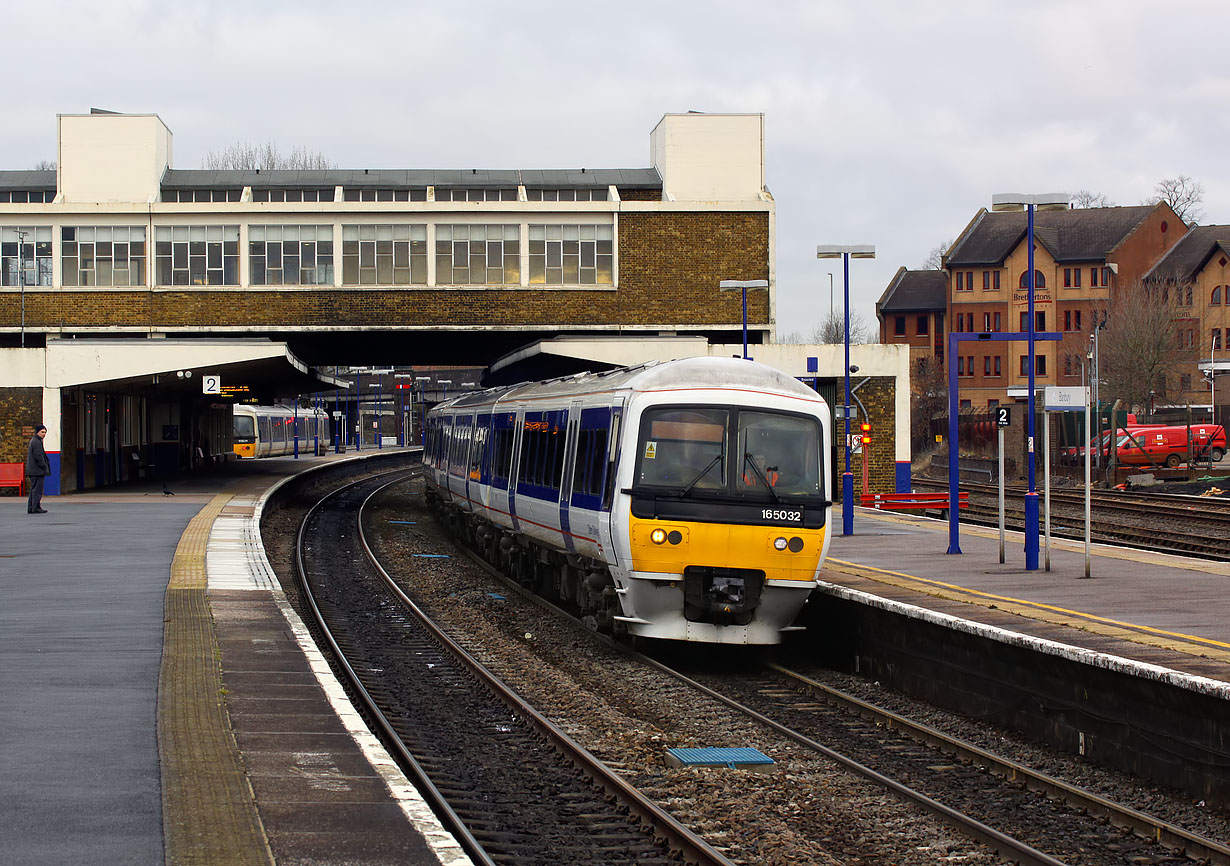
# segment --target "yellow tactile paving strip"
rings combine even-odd
[[[1230,643],[1123,622],[1082,612],[966,588],[955,584],[830,558],[825,562],[825,568],[879,583],[951,601],[982,606],[1060,626],[1064,626],[1157,648],[1195,655],[1230,663]]]
[[[271,866],[274,862],[243,763],[232,732],[221,681],[218,648],[206,590],[205,552],[212,524],[233,495],[220,493],[201,509],[183,533],[173,559],[165,606],[164,645],[159,681],[157,727],[162,778],[164,838],[167,864],[199,866]]]

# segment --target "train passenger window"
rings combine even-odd
[[[597,496],[602,493],[609,431],[606,427],[597,429],[583,429],[579,431],[574,469],[573,492],[589,496]]]

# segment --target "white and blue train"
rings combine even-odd
[[[774,369],[739,358],[693,358],[468,393],[435,406],[426,419],[427,496],[451,525],[487,559],[535,590],[573,605],[598,629],[640,637],[731,644],[775,644],[789,629],[814,587],[828,548],[832,501],[828,464],[832,419],[826,402],[810,388]]]

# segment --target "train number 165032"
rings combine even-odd
[[[785,521],[795,523],[801,522],[803,515],[801,511],[773,509],[762,509],[762,519],[776,521]]]

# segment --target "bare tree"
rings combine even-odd
[[[1078,209],[1108,207],[1113,207],[1115,203],[1102,193],[1095,193],[1087,189],[1083,189],[1072,195],[1071,206],[1074,209]]]
[[[57,170],[57,162],[54,160],[48,160],[44,159],[36,163],[33,170],[43,171],[44,170]]]
[[[952,245],[952,240],[947,240],[931,250],[921,264],[921,269],[926,270],[937,270],[942,268],[942,260],[943,256]]]
[[[1153,402],[1165,402],[1178,397],[1180,376],[1195,360],[1196,346],[1187,344],[1188,324],[1179,317],[1171,298],[1184,287],[1162,284],[1145,284],[1138,280],[1116,291],[1111,303],[1099,348],[1099,369],[1104,394],[1112,395],[1141,412]]]
[[[1202,206],[1204,195],[1203,185],[1189,176],[1181,175],[1174,178],[1164,178],[1157,183],[1150,203],[1166,202],[1182,220],[1191,224],[1197,224],[1205,215]]]
[[[845,317],[840,313],[834,312],[825,317],[818,326],[814,328],[811,336],[814,343],[821,344],[845,344]],[[872,329],[865,319],[859,313],[853,313],[850,318],[850,344],[865,344],[877,342],[878,333]]]
[[[948,382],[944,367],[933,357],[919,359],[911,374],[911,441],[912,453],[917,454],[927,451],[934,446],[931,431],[932,419],[946,418],[948,413]]]
[[[283,154],[275,142],[267,142],[261,146],[245,142],[239,142],[219,151],[210,151],[202,161],[202,168],[213,170],[249,170],[253,169],[274,170],[278,169],[301,170],[320,170],[336,168],[335,164],[318,151],[311,151],[303,147],[295,147],[287,154]]]

